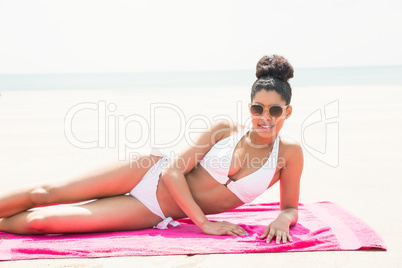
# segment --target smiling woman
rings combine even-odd
[[[157,150],[126,163],[85,176],[64,181],[53,181],[33,187],[27,187],[0,196],[0,231],[22,234],[64,233],[79,232],[94,232],[143,229],[154,227],[164,229],[170,224],[176,226],[175,219],[189,217],[205,234],[220,235],[249,235],[240,225],[224,222],[211,222],[205,215],[223,212],[253,201],[275,183],[280,181],[280,212],[277,218],[269,224],[261,238],[270,242],[274,236],[277,243],[292,241],[288,229],[297,222],[300,181],[303,165],[303,156],[301,146],[297,143],[278,135],[286,119],[290,117],[292,110],[290,103],[291,95],[291,88],[287,80],[293,76],[293,67],[281,56],[274,55],[261,58],[257,66],[257,80],[252,87],[250,112],[252,119],[251,127],[231,124],[225,120],[215,122],[211,128],[200,134],[193,144],[184,149],[177,158],[171,159]],[[31,208],[56,204],[95,200],[96,201],[60,207],[48,207],[32,211]]]
[[[290,104],[292,93],[291,87],[287,80],[293,77],[293,68],[286,59],[280,56],[275,55],[271,56],[264,56],[257,64],[256,76],[258,78],[252,86],[251,95],[251,103],[249,106],[252,117],[253,128],[259,131],[259,136],[268,138],[277,135],[282,127],[285,119],[289,118],[292,112],[292,107]]]

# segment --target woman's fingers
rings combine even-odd
[[[293,240],[291,236],[289,235],[291,234],[287,234],[288,241],[293,242]]]
[[[239,236],[248,236],[248,233],[241,227],[237,225],[233,225],[233,229],[231,230],[230,231],[236,235]]]
[[[223,222],[229,225],[229,231],[235,234],[235,235],[242,236],[247,236],[248,234],[243,228],[236,224],[229,223],[227,222]]]
[[[203,230],[205,234],[219,235],[223,235],[242,236],[248,236],[248,234],[243,228],[238,225],[226,222],[210,222],[207,227]]]
[[[263,239],[264,239],[268,236],[269,230],[269,228],[266,228],[263,234],[258,238]]]
[[[285,233],[283,233],[282,236],[282,243],[287,243],[287,236],[289,236]]]
[[[276,244],[280,244],[281,240],[283,244],[284,243],[287,243],[287,241],[292,242],[294,242],[293,241],[289,233],[289,229],[281,228],[271,223],[266,228],[263,234],[258,238],[263,239],[267,238],[266,239],[266,243],[270,243],[273,238],[275,237]]]
[[[278,231],[276,234],[276,244],[280,244],[280,242],[282,238],[282,232]]]
[[[249,235],[247,231],[240,227],[241,230],[240,233],[241,236],[248,236]]]
[[[237,234],[231,231],[227,231],[227,233],[225,234],[232,236],[239,236]]]
[[[269,243],[270,243],[273,238],[275,237],[276,244],[280,244],[281,240],[283,244],[288,242],[286,241],[293,242],[292,238],[289,233],[278,231],[276,232],[272,230],[269,231],[267,230],[258,238],[263,239],[267,237],[266,242]]]
[[[272,229],[271,232],[270,230],[267,238],[267,243],[270,243],[272,239],[275,235],[275,233]]]

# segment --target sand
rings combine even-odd
[[[402,218],[399,208],[401,203],[402,169],[400,153],[402,126],[402,86],[316,86],[294,88],[293,104],[293,114],[285,124],[281,134],[299,140],[304,145],[305,165],[302,177],[300,202],[305,203],[323,201],[331,201],[339,204],[362,219],[382,235],[389,251],[369,251],[244,254],[138,257],[17,261],[13,262],[0,262],[0,267],[173,267],[261,267],[286,265],[292,267],[399,267],[402,260],[401,231],[398,227]],[[178,151],[192,139],[199,128],[205,128],[207,123],[224,118],[246,124],[248,116],[249,88],[231,88],[166,89],[136,92],[131,90],[67,91],[38,91],[0,92],[0,192],[24,185],[76,176],[112,162],[139,151],[147,152],[152,144],[167,145],[164,151]],[[280,200],[277,184],[253,202],[272,202]],[[112,125],[120,126],[120,137],[112,139],[117,128]],[[151,135],[147,127],[155,130]],[[132,149],[124,147],[129,144]]]

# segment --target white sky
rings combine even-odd
[[[0,74],[25,73],[57,73],[163,71],[208,70],[252,69],[260,57],[267,54],[279,54],[284,56],[296,67],[362,66],[369,65],[402,65],[402,0],[327,0],[259,1],[255,0],[241,1],[222,1],[216,0],[186,1],[80,0],[0,0]]]

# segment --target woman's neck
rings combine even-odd
[[[274,137],[274,135],[267,137],[262,137],[258,134],[254,128],[251,128],[248,135],[249,141],[251,144],[251,145],[256,147],[257,148],[266,148],[271,147],[271,146],[274,142],[277,136],[276,134]]]

